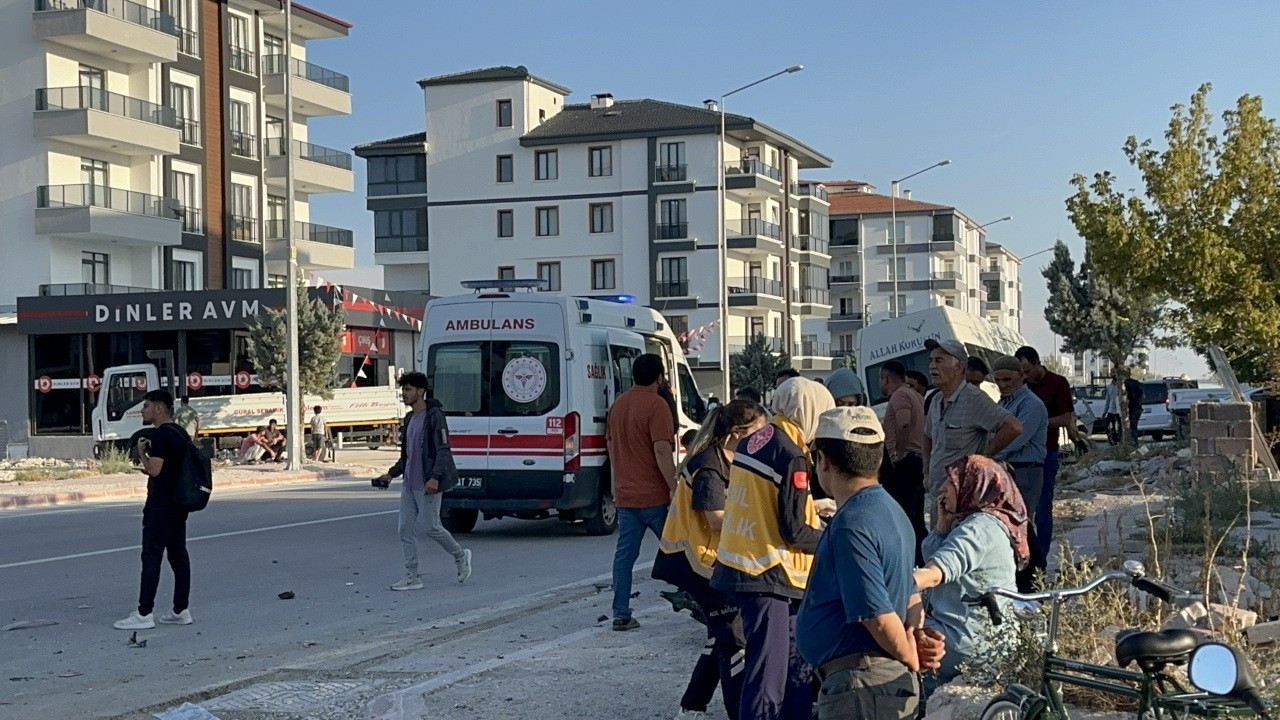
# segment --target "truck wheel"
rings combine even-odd
[[[594,514],[585,520],[585,527],[588,535],[597,536],[606,536],[611,535],[616,531],[618,524],[618,513],[614,499],[607,489],[602,488],[594,507]]]
[[[478,510],[470,509],[454,509],[442,511],[441,518],[443,527],[451,533],[456,534],[466,534],[471,532],[477,523],[479,514]]]

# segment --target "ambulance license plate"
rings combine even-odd
[[[483,490],[484,485],[482,477],[477,477],[471,476],[469,477],[459,477],[457,486],[456,487],[457,490]]]

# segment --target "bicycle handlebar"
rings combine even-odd
[[[1002,625],[1004,617],[995,598],[1003,597],[1022,602],[1059,601],[1089,593],[1110,580],[1128,580],[1133,587],[1171,605],[1178,597],[1188,597],[1188,593],[1158,580],[1141,575],[1134,575],[1129,572],[1117,570],[1104,573],[1080,587],[1044,591],[1036,593],[1021,593],[998,587],[993,587],[976,597],[963,598],[964,602],[972,606],[980,606],[986,609],[994,625]]]

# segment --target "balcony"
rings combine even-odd
[[[188,29],[177,27],[176,32],[178,36],[178,49],[179,53],[193,57],[200,57],[200,39],[197,33]]]
[[[228,233],[231,239],[242,242],[255,243],[260,243],[258,228],[258,218],[233,214],[228,217]]]
[[[955,271],[939,271],[931,274],[929,289],[947,294],[966,291],[968,288],[962,273]]]
[[[730,336],[728,339],[728,350],[731,355],[744,352],[747,346],[753,342],[754,337],[740,336]],[[773,338],[765,337],[764,339],[766,350],[773,353],[780,353],[784,352],[784,342],[779,338]]]
[[[950,233],[934,233],[929,244],[929,252],[946,257],[961,257],[966,255],[965,246],[961,243],[956,241],[954,234]]]
[[[178,57],[179,33],[174,16],[128,0],[36,0],[32,23],[34,37],[118,62],[129,64],[173,63]]]
[[[861,283],[861,279],[859,275],[833,275],[828,278],[831,285],[856,285]]]
[[[653,183],[661,183],[686,182],[688,181],[687,165],[659,165],[654,168]]]
[[[784,308],[782,281],[756,276],[730,278],[726,281],[730,308],[744,308],[754,310],[780,310]]]
[[[62,284],[44,284],[39,286],[39,295],[43,297],[124,294],[152,292],[158,292],[156,288],[90,283],[66,283]]]
[[[293,142],[295,188],[299,192],[311,194],[329,192],[350,192],[354,190],[354,173],[352,169],[352,156],[345,152],[297,140]],[[266,177],[268,185],[283,192],[286,182],[288,159],[283,138],[268,138],[265,150],[267,156]]]
[[[406,253],[429,252],[428,236],[413,236],[397,237],[375,237],[375,253]]]
[[[255,135],[235,130],[229,131],[230,141],[230,152],[232,155],[248,159],[257,159],[258,155],[258,143]]]
[[[134,156],[150,156],[160,154],[177,154],[182,131],[175,110],[155,103],[86,86],[41,88],[36,91],[34,125],[36,137],[57,140],[92,149]]]
[[[181,224],[181,229],[183,233],[194,234],[204,234],[204,228],[201,211],[196,208],[178,206],[178,211]]]
[[[757,200],[767,196],[776,196],[782,192],[782,171],[753,158],[744,158],[737,161],[727,163],[724,167],[725,189],[745,199]]]
[[[989,314],[998,314],[996,315],[1012,314],[1015,312],[1007,302],[1003,300],[994,300],[988,299],[984,301],[984,310]]]
[[[830,292],[827,288],[811,287],[802,287],[793,292],[793,301],[803,304],[830,305]]]
[[[847,330],[851,328],[860,328],[865,326],[864,313],[838,308],[833,310],[828,323],[831,326],[837,326],[843,330]]]
[[[781,229],[780,225],[753,218],[727,221],[725,226],[727,247],[732,252],[745,256],[756,256],[762,254],[782,254]]]
[[[176,119],[179,129],[179,140],[181,144],[195,146],[202,146],[202,141],[199,123],[195,121],[180,117]]]
[[[294,221],[293,226],[293,237],[297,250],[298,263],[307,268],[349,269],[355,266],[353,231],[306,222]],[[266,257],[267,262],[285,262],[288,258],[288,241],[285,221],[273,220],[266,223],[267,246]]]
[[[112,242],[130,246],[152,247],[178,245],[181,241],[181,209],[176,200],[138,192],[87,184],[38,186],[36,192],[35,233],[85,241]]]
[[[684,298],[690,296],[689,289],[689,282],[687,279],[671,280],[663,280],[661,279],[656,282],[654,294],[655,298]]]
[[[793,194],[798,196],[800,202],[798,204],[801,209],[806,209],[815,204],[820,204],[824,206],[829,206],[829,194],[826,188],[820,184],[814,183],[800,183]]]
[[[256,60],[256,53],[248,49],[232,45],[228,47],[228,68],[250,75],[256,75],[258,67]]]
[[[688,238],[688,222],[680,222],[678,223],[660,223],[655,226],[655,231],[654,235],[656,240],[683,240]]]
[[[805,262],[816,262],[825,267],[829,266],[830,257],[829,248],[829,242],[824,238],[812,235],[800,234],[791,237],[791,245],[793,250],[802,253],[821,256],[817,258],[803,257],[799,259]]]
[[[795,357],[808,357],[831,358],[832,354],[831,343],[822,341],[805,340],[794,344],[792,355]]]
[[[281,55],[270,55],[262,58],[264,96],[269,107],[283,110],[285,102],[284,75],[287,68],[295,79],[292,85],[294,111],[306,117],[333,115],[349,115],[351,111],[351,95],[347,76],[302,60]]]

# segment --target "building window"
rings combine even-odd
[[[612,148],[608,146],[589,148],[589,177],[601,177],[612,176]]]
[[[514,236],[514,210],[497,210],[497,236],[500,238],[509,238]]]
[[[905,294],[898,294],[896,297],[896,303],[894,296],[889,296],[889,311],[892,317],[896,317],[906,313],[907,301]]]
[[[539,109],[539,125],[546,120],[546,109]]]
[[[255,285],[255,275],[254,270],[246,268],[232,268],[232,289],[253,289]]]
[[[513,127],[512,101],[509,99],[496,100],[496,117],[497,127],[504,128]]]
[[[233,183],[232,187],[231,220],[231,235],[233,239],[248,242],[257,242],[257,218],[255,206],[255,188],[251,186]]]
[[[672,142],[670,143],[661,143],[659,147],[658,161],[660,167],[671,168],[681,168],[686,165],[685,150],[685,142]]]
[[[615,261],[611,259],[606,260],[593,260],[591,264],[592,270],[592,290],[612,290],[616,288],[615,271]]]
[[[425,207],[416,209],[390,210],[375,211],[375,252],[424,252],[428,250],[427,216]]]
[[[272,194],[267,194],[266,219],[270,222],[285,220],[285,200],[284,196]]]
[[[254,44],[250,36],[248,19],[231,13],[228,17],[228,41],[230,53],[228,60],[229,67],[240,72],[251,74],[256,74],[254,55],[251,49]]]
[[[895,243],[902,244],[906,242],[905,220],[897,220],[896,223],[890,221],[886,222],[887,243],[891,244]]]
[[[195,90],[189,86],[173,83],[170,86],[170,100],[175,112],[180,131],[180,142],[189,145],[200,145],[196,113]]]
[[[559,230],[558,207],[541,207],[536,209],[536,236],[555,236],[559,235]]]
[[[999,272],[1000,268],[999,258],[990,258],[989,271],[992,272]]]
[[[228,111],[228,120],[231,143],[231,154],[248,158],[257,158],[256,138],[252,133],[251,108],[246,101],[230,100]]]
[[[509,183],[514,181],[513,160],[513,155],[499,155],[496,159],[496,180],[500,183]]]
[[[179,36],[179,53],[199,57],[199,45],[198,40],[196,14],[192,0],[169,0],[165,9],[173,16]]]
[[[82,252],[82,282],[95,285],[110,285],[109,257],[106,253]]]
[[[900,282],[907,280],[907,258],[899,257],[887,266],[888,279],[892,281],[895,277],[894,269],[896,264],[896,279]]]
[[[369,158],[367,162],[368,180],[368,194],[382,196],[386,195],[423,194],[427,192],[425,163],[426,159],[423,154],[377,157]]]
[[[558,151],[554,150],[547,151],[537,151],[535,154],[535,180],[553,180],[558,179]]]
[[[541,262],[537,264],[538,278],[548,282],[547,291],[556,292],[562,290],[561,279],[561,262]]]
[[[265,33],[263,39],[263,51],[266,56],[281,56],[285,54],[284,38],[269,33]]]
[[[91,158],[82,158],[81,163],[82,183],[97,188],[105,188],[109,187],[109,165],[104,161],[98,160]]]
[[[687,257],[668,257],[661,259],[660,265],[661,269],[660,276],[659,297],[685,297],[689,295],[687,268]]]
[[[195,262],[179,260],[172,260],[170,267],[170,289],[177,291],[186,291],[198,289],[196,278],[196,271],[197,267]]]
[[[590,233],[596,234],[613,232],[613,203],[592,203],[589,208]]]
[[[180,207],[179,211],[182,217],[182,231],[187,232],[199,232],[201,228],[200,208],[196,190],[196,176],[191,173],[171,171],[170,176],[172,198],[176,199]]]
[[[841,246],[855,246],[859,244],[859,220],[853,219],[834,219],[829,221],[831,244]]]
[[[287,275],[279,274],[281,275],[271,274],[268,277],[268,288],[282,288],[287,286]]]
[[[514,266],[500,266],[498,269],[498,280],[515,280],[515,270]],[[502,287],[499,291],[506,292],[514,292],[514,287]]]

